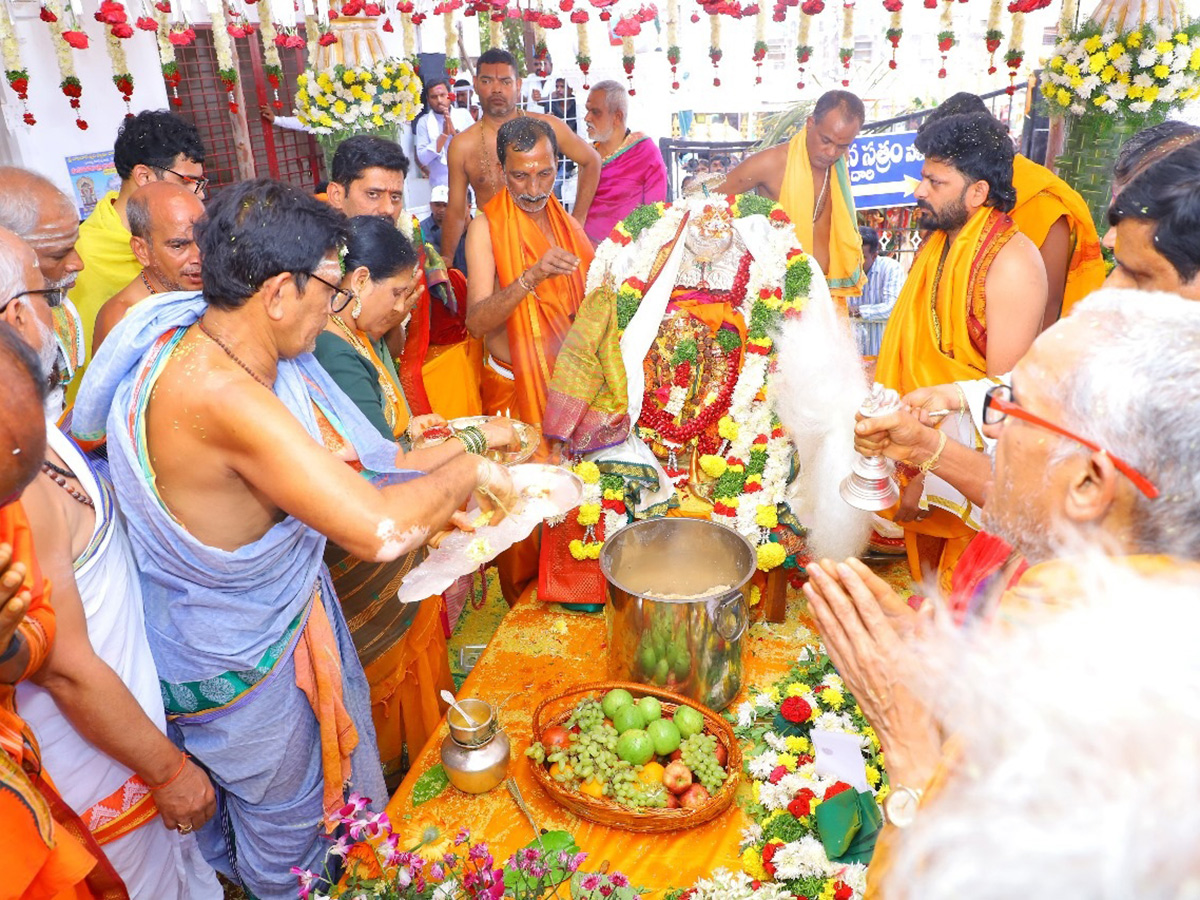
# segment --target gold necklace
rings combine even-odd
[[[335,314],[330,314],[329,318],[342,333],[358,354],[369,361],[377,374],[377,379],[383,392],[389,403],[384,409],[385,419],[390,427],[395,428],[399,408],[401,407],[401,400],[391,379],[376,360],[373,354],[358,333],[353,329],[339,316]]]
[[[828,196],[829,180],[830,169],[826,167],[823,186],[814,209],[813,222],[815,224],[824,210]]]

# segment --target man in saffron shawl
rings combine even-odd
[[[718,191],[731,195],[753,190],[778,202],[793,222],[801,247],[815,258],[825,276],[834,301],[845,311],[847,298],[859,296],[866,282],[861,242],[845,156],[866,119],[862,100],[848,91],[834,90],[821,95],[803,129],[788,142],[751,155],[731,171]]]
[[[466,250],[469,268],[467,327],[474,336],[484,339],[488,358],[484,375],[484,412],[490,415],[509,411],[517,419],[540,426],[545,412],[549,384],[558,352],[583,299],[587,268],[593,256],[592,245],[580,224],[566,212],[553,194],[559,152],[555,132],[544,121],[531,117],[519,117],[503,124],[497,137],[497,151],[503,167],[505,185],[483,208],[468,229]],[[537,573],[536,535],[501,556],[499,570],[506,598],[513,602]],[[539,459],[548,456],[544,443]]]
[[[619,82],[601,81],[593,87],[587,99],[585,120],[589,135],[602,159],[600,179],[585,227],[588,236],[596,245],[604,240],[615,225],[641,204],[666,201],[667,172],[661,154],[653,140],[640,132],[631,132],[627,126],[628,93]]]
[[[1101,255],[1099,234],[1086,203],[1073,188],[1047,168],[1018,153],[1014,155],[1012,184],[1016,193],[1015,205],[1010,213],[1019,230],[1038,247],[1047,272],[1048,296],[1043,327],[1047,327],[1069,312],[1076,302],[1101,286],[1105,279],[1105,266]],[[959,92],[946,99],[926,119],[921,128],[946,116],[989,112],[982,99],[975,94]]]
[[[922,387],[1009,373],[1041,330],[1047,295],[1046,271],[1035,244],[1019,232],[1007,213],[1016,201],[1012,183],[1012,144],[1002,125],[988,114],[949,116],[928,126],[917,138],[917,147],[925,156],[922,181],[913,193],[923,214],[922,226],[932,230],[914,262],[885,330],[876,368],[876,380],[904,395]],[[926,567],[937,571],[948,592],[949,574],[979,526],[976,507],[935,474],[940,453],[907,477],[895,520],[903,525],[912,576],[922,578]],[[948,416],[941,430],[948,440],[970,425]],[[972,429],[959,437],[969,442]]]
[[[396,444],[385,440],[321,368],[311,353],[332,309],[344,306],[339,260],[346,222],[340,214],[293,186],[261,179],[227,187],[195,227],[202,254],[204,294],[170,293],[139,304],[118,324],[94,360],[75,409],[74,431],[83,440],[107,439],[110,469],[139,565],[148,633],[174,740],[208,770],[218,791],[218,814],[196,832],[211,865],[263,900],[295,897],[294,866],[320,870],[327,846],[322,837],[351,789],[381,805],[386,795],[370,716],[369,689],[322,559],[327,537],[359,558],[385,562],[413,549],[442,527],[477,488],[483,509],[515,502],[505,469],[464,453],[425,475],[398,468]]]

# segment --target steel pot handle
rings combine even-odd
[[[712,614],[713,625],[720,636],[728,642],[736,642],[743,636],[748,625],[748,611],[743,594],[740,590],[727,595],[725,599],[718,603]],[[735,626],[728,630],[732,633],[726,633],[723,623],[732,605],[732,618]]]

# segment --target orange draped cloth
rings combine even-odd
[[[1020,231],[1040,247],[1054,222],[1065,216],[1071,231],[1071,252],[1063,298],[1061,315],[1066,315],[1074,304],[1101,286],[1106,278],[1106,269],[1101,253],[1100,238],[1088,207],[1082,197],[1064,181],[1045,167],[1017,154],[1014,159],[1013,184],[1017,194],[1017,204],[1010,214]]]
[[[594,254],[589,240],[579,223],[567,214],[557,199],[551,197],[546,209],[555,246],[568,250],[579,258],[580,266],[573,275],[553,277],[539,284],[536,293],[526,295],[508,318],[507,329],[515,383],[516,417],[528,423],[540,425],[546,408],[548,386],[558,352],[583,299],[587,270]],[[532,218],[517,207],[506,189],[496,194],[483,208],[488,220],[497,275],[501,289],[511,284],[551,248],[551,242]]]
[[[89,898],[96,896],[85,882],[98,861],[85,847],[86,828],[78,839],[67,829],[74,823],[57,821],[71,813],[43,776],[37,742],[16,711],[15,684],[0,684],[0,822],[4,822],[4,834],[0,844],[0,897],[38,898]],[[21,590],[29,592],[31,604],[17,633],[29,649],[29,661],[20,681],[39,669],[47,657],[55,632],[55,616],[49,601],[50,582],[43,577],[34,555],[31,531],[23,509],[18,501],[0,508],[0,543],[12,546],[13,560],[25,564],[26,574]],[[118,878],[115,885],[106,885],[120,892],[110,896],[125,896]]]
[[[876,380],[904,395],[918,388],[986,377],[986,277],[997,254],[1018,231],[1010,216],[986,206],[975,213],[950,245],[945,232],[935,231],[929,236],[915,260],[885,329],[876,368]],[[936,564],[944,593],[949,594],[949,574],[976,532],[965,523],[962,512],[931,507],[931,514],[924,520],[904,523],[906,546],[914,579],[922,578],[922,562]]]
[[[449,420],[481,415],[483,411],[481,382],[483,377],[483,351],[482,342],[467,335],[460,340],[441,344],[432,342],[438,336],[431,331],[431,339],[424,356],[421,373],[427,397],[433,412]],[[466,277],[458,269],[449,269],[448,279],[459,302],[465,304],[467,295]],[[431,298],[429,302],[439,302]]]

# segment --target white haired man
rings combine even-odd
[[[983,417],[985,431],[997,442],[994,483],[984,510],[984,525],[1006,541],[1032,565],[993,608],[970,611],[976,618],[1013,617],[1034,604],[1070,604],[1082,600],[1080,549],[1102,553],[1139,572],[1156,573],[1200,557],[1200,434],[1193,411],[1200,406],[1200,305],[1173,295],[1105,290],[1082,301],[1071,316],[1045,331],[1013,370],[1011,383],[990,390]],[[888,816],[892,826],[906,825],[929,782],[945,770],[943,741],[925,709],[903,682],[917,660],[901,641],[903,605],[888,586],[855,561],[837,564],[827,560],[811,567],[805,591],[828,651],[884,744],[894,794],[909,805]],[[887,868],[886,849],[872,866],[875,879]]]
[[[640,132],[631,132],[627,125],[628,95],[625,88],[616,81],[606,80],[595,85],[587,97],[585,121],[589,136],[602,160],[600,178],[585,227],[588,236],[596,245],[604,240],[614,226],[640,205],[666,200],[667,174],[663,159],[653,140]]]

